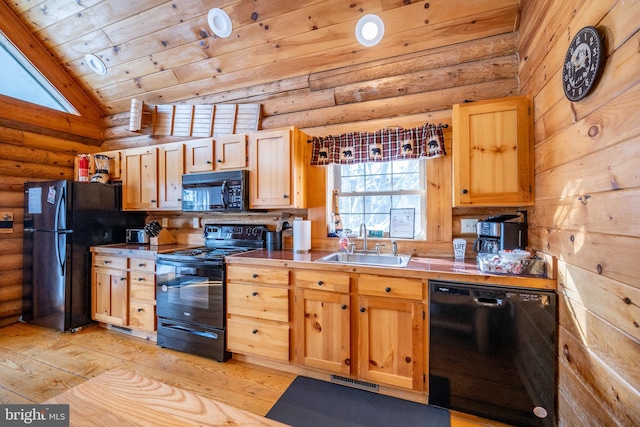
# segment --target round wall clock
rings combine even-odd
[[[592,26],[587,26],[578,31],[571,43],[566,54],[562,75],[562,80],[565,96],[572,101],[578,101],[586,97],[596,83],[603,67],[605,53],[603,47],[602,39],[599,34],[596,28]]]

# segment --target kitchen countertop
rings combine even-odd
[[[289,250],[274,251],[264,249],[260,249],[225,257],[228,265],[238,265],[286,267],[291,267],[318,270],[326,270],[346,272],[385,275],[392,275],[398,277],[435,279],[506,286],[552,290],[556,290],[556,280],[543,277],[504,275],[483,273],[478,269],[475,259],[468,258],[463,261],[459,261],[452,258],[424,257],[413,256],[406,267],[376,266],[318,262],[317,260],[334,252],[332,251],[313,250],[306,254],[299,254]]]

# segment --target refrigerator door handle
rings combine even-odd
[[[55,227],[56,241],[55,245],[56,249],[56,255],[61,274],[66,275],[66,239],[67,241],[66,218],[66,187],[61,187],[61,194],[56,207],[55,218]]]
[[[62,276],[66,274],[66,242],[67,236],[66,238],[67,232],[55,232],[56,238],[55,246],[56,250],[56,256],[60,270]],[[62,240],[61,237],[65,237]]]

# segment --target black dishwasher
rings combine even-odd
[[[429,381],[429,404],[472,414],[517,426],[555,426],[556,333],[557,301],[555,292],[551,291],[430,280]]]

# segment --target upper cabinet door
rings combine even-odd
[[[159,146],[158,172],[158,208],[166,210],[181,210],[182,192],[182,175],[184,172],[184,143],[172,143],[170,144],[164,144]]]
[[[157,147],[142,147],[144,148],[122,150],[122,179],[123,183],[122,188],[123,195],[122,200],[122,206],[124,210],[147,210],[156,209],[158,205],[157,163],[158,151]]]
[[[523,96],[453,105],[453,207],[466,206],[526,206],[534,204],[533,136],[532,100]]]
[[[307,142],[304,134],[294,127],[276,130],[260,131],[251,133],[249,143],[250,161],[249,174],[250,180],[249,187],[251,208],[306,208],[306,190]]]
[[[214,153],[215,155],[215,170],[222,170],[243,169],[247,167],[248,156],[247,151],[247,134],[233,134],[231,135],[217,136],[214,143],[215,147]]]
[[[184,142],[186,150],[186,162],[185,173],[191,173],[213,171],[214,169],[214,144],[213,139],[208,138],[193,140]]]

